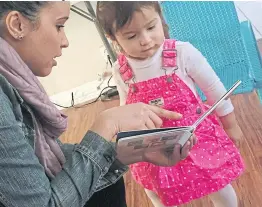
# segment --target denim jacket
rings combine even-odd
[[[58,140],[67,160],[62,170],[55,178],[50,180],[46,175],[43,167],[36,156],[34,150],[34,130],[32,120],[34,115],[33,111],[23,100],[19,95],[16,89],[0,74],[0,206],[11,207],[82,207],[92,195],[93,193],[102,189],[116,182],[126,171],[127,167],[121,164],[116,158],[116,154],[113,144],[106,141],[101,137],[92,131],[87,132],[80,144],[73,145],[67,144],[63,144]]]

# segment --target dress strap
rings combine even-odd
[[[176,61],[177,54],[176,45],[176,40],[170,39],[166,39],[163,46],[162,57],[162,67],[175,67],[177,66]]]
[[[120,67],[119,70],[121,76],[124,82],[125,82],[133,78],[133,72],[131,68],[128,63],[127,58],[126,59],[125,55],[121,54],[118,57],[118,62]]]
[[[162,67],[166,68],[170,67],[172,68],[177,67],[176,62],[177,51],[176,48],[176,40],[170,39],[166,39],[163,46],[162,57]],[[129,65],[126,57],[122,54],[121,54],[119,55],[118,56],[118,62],[120,67],[119,70],[121,76],[124,82],[126,82],[132,79],[133,77],[133,73],[132,69]]]

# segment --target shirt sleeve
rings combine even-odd
[[[124,82],[120,74],[119,69],[120,65],[116,62],[115,61],[113,73],[113,77],[115,81],[115,83],[117,87],[118,92],[119,92],[120,103],[121,107],[123,105],[125,105],[127,97],[128,91],[128,86]]]
[[[91,131],[87,132],[80,144],[74,146],[69,154],[66,155],[67,160],[61,172],[51,179],[47,177],[43,167],[36,156],[33,148],[30,144],[28,139],[23,130],[22,125],[14,111],[14,107],[9,98],[0,88],[0,180],[0,203],[5,206],[20,207],[34,207],[38,206],[47,207],[67,207],[71,206],[78,207],[82,207],[96,191],[116,182],[123,174],[128,169],[116,159],[116,152],[112,143],[108,142],[97,134]],[[63,147],[71,147],[66,145]]]
[[[187,74],[191,77],[196,84],[203,92],[207,98],[208,104],[212,105],[218,100],[226,93],[226,89],[221,81],[206,59],[199,50],[195,48],[191,43],[187,43],[185,47],[186,48],[184,52],[186,69]],[[233,112],[234,108],[232,104],[230,99],[225,100],[216,108],[216,112],[218,116],[224,116],[232,112]]]

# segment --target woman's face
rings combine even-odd
[[[44,77],[50,74],[53,67],[57,65],[55,58],[62,55],[62,49],[68,47],[69,43],[65,34],[64,29],[64,25],[69,17],[70,9],[70,2],[50,2],[40,10],[38,17],[38,22],[34,24],[20,14],[16,12],[11,12],[7,15],[6,20],[7,27],[8,33],[8,41],[15,49],[24,61],[29,67],[36,76]],[[16,38],[19,34],[23,37],[22,39]]]

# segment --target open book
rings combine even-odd
[[[232,93],[241,83],[241,81],[237,81],[217,102],[204,113],[199,118],[192,126],[179,127],[161,128],[148,130],[130,131],[121,132],[117,134],[117,143],[116,147],[117,155],[122,157],[137,156],[141,156],[145,151],[152,152],[161,150],[166,149],[172,149],[175,144],[179,143],[183,147],[185,143],[189,140],[198,126],[206,117],[212,113],[221,102],[229,97]]]

